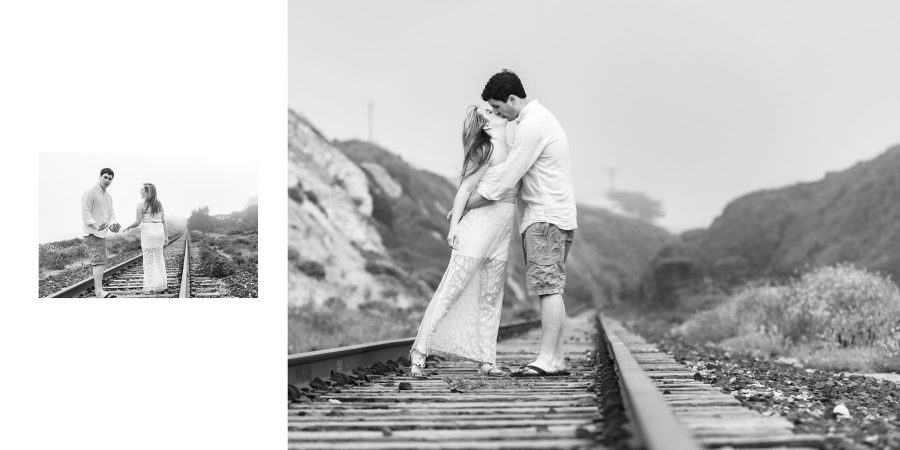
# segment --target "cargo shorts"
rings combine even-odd
[[[522,235],[526,266],[526,286],[528,295],[536,295],[563,294],[566,280],[565,264],[574,235],[574,230],[563,230],[550,223],[544,222],[538,222],[528,226]]]
[[[107,242],[105,238],[100,238],[91,234],[90,234],[85,237],[85,242],[89,249],[89,256],[93,266],[102,265],[106,265],[108,261]]]

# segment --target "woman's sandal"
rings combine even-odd
[[[477,369],[479,374],[483,376],[496,377],[504,377],[509,375],[508,373],[497,367],[493,364],[489,363],[486,363],[479,365]]]
[[[415,350],[410,351],[410,359],[411,363],[410,368],[410,375],[414,377],[426,377],[423,370],[425,366],[425,358],[422,354]]]

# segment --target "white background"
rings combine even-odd
[[[167,1],[140,2],[82,1],[3,2],[0,11],[0,146],[3,152],[2,189],[2,294],[0,310],[0,410],[3,414],[0,448],[181,449],[285,448],[286,264],[286,130],[287,66],[285,1]],[[37,300],[38,160],[39,152],[170,152],[221,158],[251,154],[258,156],[259,188],[260,236],[259,244],[260,298],[229,300]]]

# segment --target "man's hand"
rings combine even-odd
[[[107,223],[102,223],[98,225],[96,225],[96,229],[99,231],[103,231],[107,227]]]
[[[121,225],[117,223],[114,223],[109,227],[110,229],[113,233],[117,233],[121,227]]]

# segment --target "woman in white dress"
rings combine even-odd
[[[141,226],[141,242],[144,274],[143,281],[143,292],[148,294],[161,293],[167,289],[167,278],[163,248],[168,239],[163,206],[158,200],[155,186],[150,183],[145,183],[140,190],[142,201],[137,205],[135,222],[126,227],[124,231]]]
[[[452,250],[448,267],[426,310],[410,353],[412,376],[422,376],[426,355],[440,354],[458,357],[476,362],[481,375],[501,376],[508,375],[495,365],[497,336],[504,289],[511,234],[516,210],[516,191],[512,190],[504,195],[502,199],[487,206],[471,210],[463,216],[464,208],[469,197],[479,184],[496,181],[502,173],[507,151],[505,134],[506,120],[484,107],[469,107],[463,128],[464,159],[460,185],[453,205],[450,230],[447,239]]]

